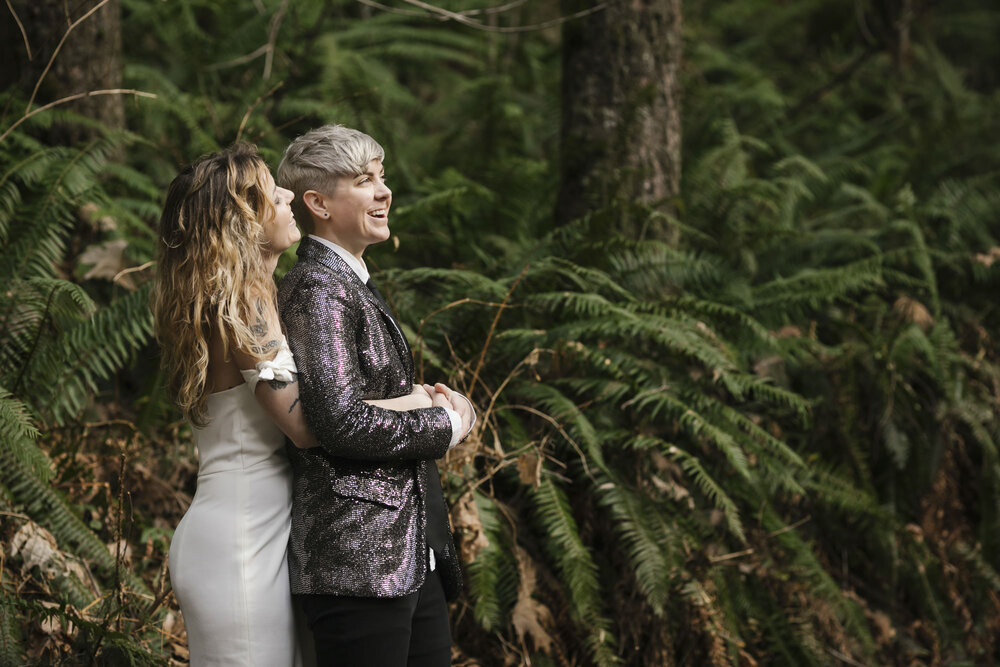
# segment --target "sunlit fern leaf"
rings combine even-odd
[[[48,481],[52,476],[51,460],[36,446],[35,442],[39,434],[34,418],[25,404],[10,394],[4,387],[0,386],[0,445],[16,460],[44,482]]]
[[[99,381],[106,379],[127,363],[134,351],[141,347],[152,335],[152,318],[148,308],[148,282],[143,288],[120,297],[85,320],[68,329],[63,336],[54,340],[41,355],[40,367],[54,369],[48,377],[48,391],[44,394],[48,413],[58,422],[75,413],[89,400]]]
[[[669,554],[670,545],[664,526],[663,507],[656,507],[646,495],[626,487],[621,479],[603,474],[598,476],[595,492],[601,504],[608,508],[615,523],[615,527],[628,552],[638,585],[649,605],[658,616],[663,614],[669,601],[670,587],[669,572],[673,564]]]
[[[730,531],[742,542],[747,541],[736,504],[704,468],[700,460],[677,446],[664,443],[665,454],[677,461],[682,468],[706,497],[719,509],[723,512]]]
[[[806,268],[787,278],[779,278],[759,286],[755,289],[755,302],[758,307],[779,308],[802,304],[815,307],[879,285],[883,281],[881,257],[877,257],[863,259],[841,267],[822,269]]]

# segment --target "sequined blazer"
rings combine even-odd
[[[329,594],[360,597],[398,597],[414,592],[423,584],[427,571],[425,467],[447,452],[452,432],[450,419],[444,409],[437,407],[404,412],[375,408],[363,400],[393,398],[410,393],[414,377],[413,360],[390,315],[355,273],[334,251],[307,237],[300,242],[297,264],[282,279],[278,293],[279,311],[298,370],[299,391],[305,418],[320,447],[309,449],[287,446],[294,473],[293,499],[288,558],[292,594]],[[448,598],[454,597],[461,585],[461,576],[451,535],[438,563]]]

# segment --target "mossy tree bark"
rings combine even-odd
[[[680,0],[607,0],[603,9],[563,24],[561,179],[556,218],[560,224],[574,220],[617,199],[626,198],[657,207],[667,208],[679,189],[681,162],[681,137],[679,87],[678,77],[682,53],[681,32],[682,15]],[[569,15],[593,6],[593,0],[562,0],[563,13]]]
[[[120,88],[122,84],[122,42],[119,0],[109,0],[92,14],[80,22],[66,35],[70,27],[99,4],[99,0],[68,4],[62,0],[11,0],[10,6],[4,8],[0,24],[0,53],[5,63],[0,76],[0,85],[5,91],[17,86],[26,97],[30,96],[57,47],[58,52],[50,70],[46,73],[31,108],[72,95],[85,92]],[[114,128],[124,127],[124,100],[119,94],[83,98],[65,105],[69,109]],[[78,124],[54,126],[52,140],[72,142],[92,137],[92,131]],[[8,108],[5,113],[8,119],[21,109]]]

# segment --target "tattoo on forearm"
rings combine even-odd
[[[268,341],[258,348],[262,352],[267,352],[278,347],[280,345],[280,341],[276,339],[273,339]]]
[[[268,385],[274,390],[277,391],[282,389],[290,384],[293,384],[297,382],[297,379],[294,374],[292,375],[293,379],[289,382],[285,382],[277,379],[267,381]]]
[[[297,397],[296,398],[291,405],[288,411],[290,415],[291,414],[297,404],[299,403],[300,399],[301,398]]]
[[[252,333],[259,338],[263,338],[267,334],[268,330],[268,326],[266,321],[262,316],[258,316],[257,320],[250,328]]]

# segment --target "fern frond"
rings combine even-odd
[[[678,462],[684,471],[691,477],[695,484],[715,506],[723,512],[730,530],[741,542],[746,542],[745,534],[736,504],[714,479],[709,475],[698,458],[676,446],[654,439],[659,442],[665,453]],[[637,439],[634,444],[639,445],[641,441]]]
[[[543,475],[536,490],[532,494],[536,513],[543,530],[541,534],[548,554],[556,566],[571,598],[574,617],[587,633],[587,642],[593,661],[600,666],[618,664],[614,651],[614,634],[610,631],[611,623],[604,615],[597,568],[588,549],[579,537],[579,528],[572,514],[565,494],[555,485],[550,476]]]

